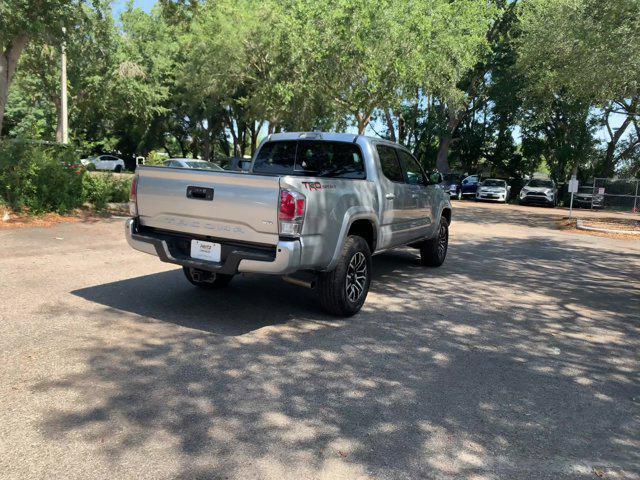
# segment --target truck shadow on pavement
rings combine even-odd
[[[40,425],[45,436],[60,442],[70,435],[100,446],[100,453],[116,463],[138,450],[159,468],[167,456],[179,467],[164,477],[189,478],[467,478],[484,475],[500,478],[590,478],[598,471],[628,479],[640,476],[640,379],[637,353],[640,347],[640,296],[638,291],[640,254],[574,246],[554,239],[493,238],[455,241],[446,264],[437,270],[420,268],[414,251],[404,250],[374,258],[375,280],[365,309],[353,319],[334,320],[320,312],[313,292],[282,284],[279,280],[247,277],[223,292],[200,292],[186,284],[180,271],[171,271],[78,290],[73,294],[106,306],[100,321],[119,335],[89,337],[79,353],[86,365],[82,371],[35,385],[34,391],[71,391],[79,401],[47,411]]]
[[[89,301],[98,303],[117,311],[134,313],[147,319],[157,320],[221,335],[241,335],[266,326],[281,324],[303,315],[320,319],[325,317],[319,306],[313,291],[287,284],[278,278],[252,275],[238,275],[227,288],[216,290],[203,290],[188,283],[180,269],[176,269],[77,290],[72,293]]]

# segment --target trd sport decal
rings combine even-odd
[[[314,191],[325,189],[333,189],[337,187],[333,184],[322,184],[319,182],[302,182],[305,188],[309,190]]]

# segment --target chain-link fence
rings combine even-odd
[[[638,213],[640,210],[640,180],[636,179],[623,179],[595,178],[591,184],[586,183],[581,186],[576,197],[580,196],[583,203],[588,203],[588,208],[597,208]]]

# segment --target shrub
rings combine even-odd
[[[154,150],[149,153],[145,160],[145,165],[156,166],[162,166],[168,158],[168,156]]]
[[[108,202],[128,202],[132,178],[120,178],[115,176],[110,173],[95,173],[87,172],[83,175],[82,182],[82,195],[83,201],[93,204],[94,208],[98,210],[103,210]]]
[[[82,178],[85,170],[75,162],[75,155],[72,149],[60,146],[24,141],[0,141],[0,199],[14,210],[33,213],[56,212],[65,212],[82,204]]]

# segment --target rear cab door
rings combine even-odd
[[[436,202],[436,198],[438,185],[428,184],[426,174],[417,160],[407,151],[403,149],[398,149],[398,155],[400,159],[404,174],[404,180],[408,187],[410,195],[409,203],[407,207],[411,212],[411,231],[412,239],[421,239],[430,236],[431,226],[433,222],[434,216],[433,208]]]
[[[375,147],[379,158],[380,172],[379,178],[381,193],[382,206],[380,231],[381,237],[379,242],[382,249],[406,243],[412,238],[412,225],[416,212],[416,201],[413,190],[406,182],[400,159],[398,155],[398,151],[395,147],[378,142]]]

